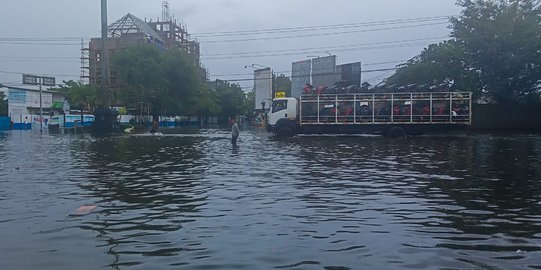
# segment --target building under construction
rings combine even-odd
[[[117,52],[135,46],[148,44],[152,44],[163,50],[177,48],[185,52],[192,57],[194,64],[199,68],[202,80],[207,80],[207,73],[200,63],[200,45],[198,41],[191,39],[185,27],[179,23],[170,15],[168,3],[164,1],[162,18],[155,21],[149,21],[141,19],[132,14],[128,14],[123,17],[112,24],[108,26],[108,43],[109,55],[113,55]],[[101,62],[102,48],[101,38],[92,38],[89,44],[88,48],[82,48],[81,64],[81,79],[86,82],[96,85],[101,84],[102,73]],[[116,72],[114,70],[110,70],[108,86],[113,89],[118,87]]]

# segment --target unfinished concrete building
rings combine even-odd
[[[198,40],[192,40],[184,27],[168,15],[164,15],[160,22],[159,18],[156,22],[143,20],[131,14],[128,14],[123,17],[108,27],[108,40],[109,56],[113,55],[117,52],[135,46],[147,44],[152,44],[163,50],[170,49],[179,49],[185,52],[192,57],[194,64],[199,68],[202,80],[207,80],[207,73],[200,63],[200,46]],[[83,48],[81,58],[82,68],[81,79],[95,85],[100,85],[102,76],[101,65],[101,38],[92,38],[88,48]],[[117,77],[114,69],[110,69],[109,80],[108,86],[113,89],[118,87]]]

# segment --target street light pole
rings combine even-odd
[[[43,114],[42,97],[42,83],[43,77],[40,76],[38,79],[39,81],[39,95],[40,113],[40,133],[44,132],[43,131]]]
[[[101,86],[105,96],[106,102],[105,100],[105,104],[107,108],[110,104],[108,89],[109,79],[109,59],[108,38],[107,5],[107,0],[101,0],[101,30],[102,34],[101,39],[101,60],[100,58],[101,64]]]

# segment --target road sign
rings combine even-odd
[[[275,98],[285,98],[286,96],[286,92],[275,92]]]

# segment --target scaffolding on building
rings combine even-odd
[[[208,75],[200,62],[200,43],[195,39],[191,39],[190,35],[183,24],[176,21],[171,13],[168,1],[162,1],[162,18],[155,21],[142,20],[134,15],[129,13],[110,25],[108,29],[109,48],[110,54],[126,49],[133,46],[144,44],[152,44],[163,50],[175,48],[183,51],[193,59],[193,63],[201,70],[201,79],[207,79]],[[92,38],[87,48],[81,47],[81,79],[93,84],[98,84],[101,80],[100,55],[101,46],[98,38]],[[110,72],[110,80],[114,80],[114,70]],[[114,83],[110,81],[110,85],[114,88]]]
[[[90,82],[90,63],[89,65],[90,57],[90,49],[87,47],[85,47],[85,44],[83,39],[81,39],[81,53],[80,62],[81,60],[80,81],[85,84],[91,83]]]

